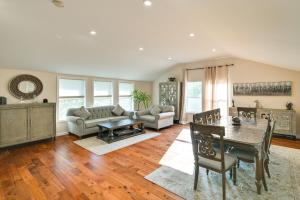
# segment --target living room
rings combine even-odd
[[[300,143],[300,107],[300,64],[297,57],[300,51],[298,13],[299,2],[241,2],[177,1],[137,0],[130,2],[121,2],[114,0],[108,2],[91,0],[83,6],[81,1],[60,0],[28,1],[29,2],[0,0],[1,45],[0,64],[0,186],[0,199],[298,199],[300,191],[299,163]]]

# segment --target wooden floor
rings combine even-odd
[[[148,199],[152,200],[167,199],[181,199],[181,198],[150,182],[143,177],[159,167],[159,162],[161,158],[183,128],[181,125],[176,125],[170,128],[161,130],[160,136],[102,156],[98,156],[91,153],[73,143],[78,138],[70,135],[58,137],[56,141],[37,144],[2,152],[0,154],[0,200],[5,199],[12,199],[16,200],[29,199],[95,199],[99,200],[104,199],[113,200],[120,199],[124,200],[129,199]],[[274,144],[293,147],[294,148],[300,148],[300,141],[294,141],[279,139],[274,139]]]

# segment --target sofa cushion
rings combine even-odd
[[[150,113],[153,115],[158,115],[161,111],[160,107],[158,106],[154,106],[150,109]]]
[[[106,118],[114,116],[112,112],[112,110],[113,110],[115,106],[101,106],[99,107],[95,107],[87,108],[88,110],[91,114],[91,116],[87,119],[89,120],[93,119]]]
[[[155,116],[151,115],[142,115],[141,117],[140,115],[140,120],[142,120],[148,122],[155,122]]]
[[[90,117],[91,115],[91,114],[86,108],[82,106],[81,108],[74,111],[74,115],[81,118],[86,119]]]
[[[98,123],[109,122],[109,118],[98,118],[100,119],[96,119],[86,120],[85,123],[86,128],[91,128],[96,127]]]
[[[166,112],[164,113],[160,113],[159,115],[159,119],[173,118],[175,114],[174,112]]]
[[[121,116],[125,111],[119,104],[117,105],[116,105],[114,109],[112,110],[112,114],[113,113],[118,116]]]
[[[169,105],[165,105],[167,106],[160,106],[161,110],[161,112],[174,112],[174,107]]]

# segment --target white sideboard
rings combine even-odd
[[[272,112],[273,116],[276,121],[274,133],[277,134],[293,137],[295,140],[296,136],[296,112],[293,110],[280,109],[262,108],[258,108],[257,111],[257,118],[261,118],[265,115]],[[237,108],[235,107],[229,107],[229,115],[232,116],[237,116]]]
[[[1,105],[0,108],[0,148],[41,140],[51,138],[55,138],[56,132],[56,103],[35,103],[27,104],[23,104],[19,104]]]

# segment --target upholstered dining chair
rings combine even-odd
[[[262,147],[264,151],[263,165],[262,178],[263,184],[266,191],[268,190],[265,178],[265,174],[264,171],[266,171],[266,172],[270,178],[270,174],[268,166],[269,162],[268,149],[270,146],[271,138],[274,130],[275,122],[276,121],[271,121],[270,119],[268,125],[264,138],[264,146]],[[256,152],[252,151],[251,150],[238,147],[234,147],[230,152],[233,154],[235,154],[237,156],[238,162],[237,166],[239,167],[240,161],[246,162],[249,163],[254,163],[257,155]]]
[[[218,109],[215,109],[199,113],[194,114],[193,117],[193,121],[194,123],[205,124],[212,124],[214,121],[219,120],[220,120],[221,116],[220,112],[220,108],[216,108]]]
[[[269,165],[270,155],[269,157],[270,152],[270,148],[272,141],[272,139],[275,127],[276,121],[271,119],[269,121],[270,125],[269,126],[269,132],[266,136],[265,143],[265,154],[264,167],[267,174],[269,178],[271,177],[269,169]]]
[[[199,124],[203,124],[201,125],[207,124],[207,117],[205,112],[200,112],[202,113],[197,113],[193,115],[193,122]]]
[[[196,190],[198,182],[199,170],[200,167],[206,168],[206,170],[211,170],[222,174],[222,184],[223,200],[227,199],[226,198],[225,173],[232,170],[233,176],[233,182],[236,186],[236,168],[237,160],[235,156],[230,154],[224,153],[224,141],[223,137],[225,134],[225,128],[221,126],[205,125],[194,123],[190,123],[191,136],[195,163],[194,168],[194,190]],[[220,150],[216,150],[213,148],[214,136],[219,137],[218,141],[220,145]]]
[[[238,116],[242,116],[247,118],[250,119],[255,119],[256,121],[257,108],[243,107],[237,107]]]

